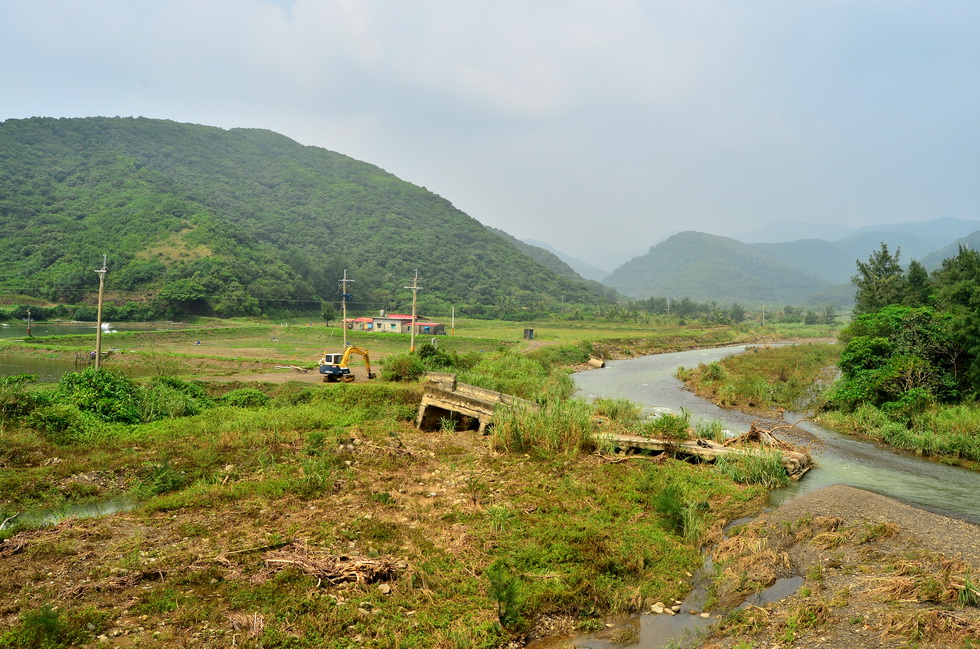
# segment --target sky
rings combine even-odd
[[[0,0],[0,119],[32,117],[141,116],[223,127],[263,128],[371,163],[440,195],[480,222],[548,245],[609,271],[673,233],[690,229],[733,237],[778,222],[866,224],[980,216],[980,1],[961,0],[140,0]]]

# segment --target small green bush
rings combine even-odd
[[[417,381],[427,369],[423,360],[418,354],[410,354],[392,355],[388,356],[381,360],[382,368],[382,379],[390,381]]]
[[[270,396],[255,388],[240,388],[226,393],[222,398],[222,402],[230,406],[242,408],[257,408],[266,406],[270,400]]]
[[[597,448],[598,441],[590,404],[579,400],[552,402],[536,411],[522,408],[500,407],[495,411],[491,442],[495,449],[521,453],[532,451],[541,455],[564,454],[573,455],[590,452]]]
[[[104,432],[105,424],[98,419],[96,415],[89,412],[84,412],[74,405],[57,403],[37,408],[24,419],[24,423],[29,427],[39,432],[52,443],[60,445],[70,445],[99,437]]]
[[[87,368],[81,372],[66,373],[59,383],[55,397],[59,402],[73,405],[83,411],[91,412],[104,421],[130,424],[139,422],[141,418],[139,407],[141,396],[138,386],[126,377],[112,371],[104,369]]]
[[[97,635],[103,633],[109,628],[112,618],[111,614],[89,609],[77,612],[66,612],[55,609],[47,603],[37,609],[23,613],[18,625],[0,635],[0,649],[59,649],[84,645]]]
[[[641,407],[637,404],[626,399],[597,398],[592,403],[594,412],[596,416],[605,417],[618,422],[628,425],[637,423],[640,417]]]
[[[645,434],[651,437],[667,439],[688,439],[691,433],[690,418],[691,412],[683,407],[680,414],[676,415],[672,413],[662,413],[647,422],[643,430]]]

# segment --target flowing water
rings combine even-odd
[[[771,493],[770,504],[776,506],[791,499],[826,486],[840,484],[861,488],[923,508],[980,525],[980,473],[927,461],[910,454],[895,451],[870,441],[845,436],[820,426],[804,422],[800,426],[813,434],[818,440],[810,449],[817,465],[799,481]],[[684,389],[682,382],[674,376],[678,368],[710,363],[745,350],[745,345],[647,356],[629,360],[609,362],[604,369],[576,373],[574,377],[579,397],[625,398],[642,405],[648,412],[667,411],[679,413],[682,407],[692,413],[692,419],[718,419],[733,435],[747,431],[754,417],[735,411],[722,409]],[[715,621],[715,613],[706,618],[689,614],[689,610],[700,611],[704,591],[695,583],[695,588],[682,605],[679,615],[644,615],[631,618],[629,623],[639,627],[639,649],[651,649],[689,640],[699,631]],[[776,601],[793,593],[802,581],[799,577],[779,581],[757,595],[762,602]],[[573,646],[596,648],[621,646],[595,635],[576,638]],[[799,421],[803,415],[792,413],[786,415],[787,422]]]

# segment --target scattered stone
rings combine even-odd
[[[665,610],[664,605],[660,602],[656,602],[651,608],[651,612],[658,614],[663,614]]]

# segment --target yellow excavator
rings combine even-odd
[[[377,376],[371,372],[369,354],[366,349],[351,345],[342,352],[335,353],[325,352],[319,363],[319,371],[323,376],[323,382],[334,382],[339,381],[352,382],[355,378],[348,365],[351,355],[355,354],[361,356],[364,360],[368,378],[373,379]]]

